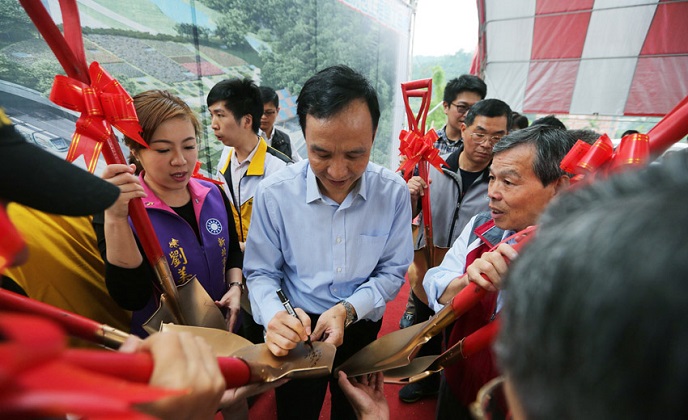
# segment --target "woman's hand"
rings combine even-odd
[[[138,198],[144,198],[146,195],[138,177],[135,174],[135,165],[115,164],[111,164],[106,167],[101,176],[101,178],[119,187],[121,193],[116,202],[109,208],[105,210],[106,217],[113,219],[126,220],[128,216],[128,204],[131,199]]]

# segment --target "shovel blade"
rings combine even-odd
[[[350,377],[378,372],[396,368],[407,365],[418,351],[421,345],[426,343],[429,339],[421,334],[430,321],[426,321],[385,335],[366,346],[337,367],[336,372],[343,371]]]
[[[227,326],[223,315],[212,299],[194,276],[192,279],[177,287],[179,298],[179,305],[181,309],[184,323],[187,325],[219,329],[227,331]],[[176,319],[167,302],[168,298],[164,293],[160,299],[160,304],[157,310],[143,325],[144,330],[151,334],[160,331],[162,323],[167,323],[182,324],[181,320]]]
[[[186,332],[196,336],[202,337],[211,347],[215,356],[220,357],[226,357],[230,356],[235,352],[242,348],[254,345],[250,341],[238,335],[220,329],[162,323],[161,332],[167,331]]]
[[[384,379],[386,383],[405,384],[415,382],[424,378],[434,373],[442,370],[442,367],[437,367],[434,362],[437,360],[438,356],[436,354],[431,356],[425,356],[414,358],[408,365],[384,371]]]
[[[331,374],[336,348],[333,344],[321,342],[312,342],[313,350],[301,342],[285,356],[279,357],[272,354],[265,343],[244,347],[235,352],[230,356],[241,358],[251,366],[252,374],[258,381],[267,382],[273,382],[282,378],[311,378],[327,376]]]

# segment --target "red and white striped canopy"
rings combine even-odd
[[[598,115],[664,115],[688,95],[688,0],[509,0],[477,0],[480,25],[479,44],[471,71],[482,76],[487,83],[489,96],[505,100],[513,109],[528,113],[541,113]]]

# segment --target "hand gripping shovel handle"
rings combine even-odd
[[[452,300],[450,304],[453,316],[452,321],[464,314],[474,306],[484,297],[487,292],[482,288],[476,284],[472,284],[460,291]],[[494,251],[500,244],[514,240],[518,241],[511,246],[518,252],[534,235],[536,227],[532,226],[510,236],[489,250]],[[486,275],[482,274],[483,278],[489,281]]]
[[[127,380],[143,383],[148,383],[153,372],[154,364],[153,357],[148,353],[142,352],[133,354],[82,349],[70,349],[65,351],[64,359],[72,364],[97,372]],[[234,357],[218,357],[217,360],[222,374],[225,380],[227,389],[239,387],[249,383],[251,376],[250,366],[242,359]]]
[[[49,319],[61,326],[69,335],[87,340],[110,348],[117,349],[127,338],[129,334],[108,325],[99,323],[83,316],[67,311],[61,309],[45,303],[34,300],[12,292],[0,289],[0,309],[36,315]]]

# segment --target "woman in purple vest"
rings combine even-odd
[[[128,217],[128,201],[136,197],[142,198],[176,283],[181,284],[195,276],[215,302],[227,315],[228,329],[232,330],[237,319],[242,291],[242,255],[227,198],[221,188],[211,183],[191,178],[198,157],[197,140],[201,127],[199,120],[185,102],[166,91],[152,90],[135,95],[134,102],[143,131],[142,136],[148,145],[148,150],[125,136],[125,142],[131,152],[130,159],[131,165],[115,164],[107,166],[101,177],[121,188],[121,194],[117,202],[102,214],[94,216],[94,226],[106,269],[106,283],[109,293],[120,306],[133,311],[132,332],[142,337],[148,335],[141,326],[157,308],[161,293],[153,269],[145,258],[139,241]]]

